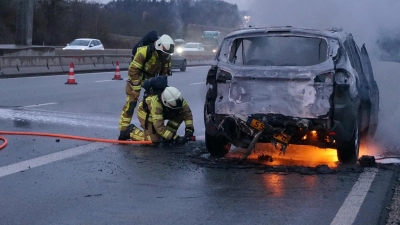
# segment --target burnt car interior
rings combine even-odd
[[[233,42],[231,52],[229,56],[229,61],[236,65],[272,66],[309,66],[321,63],[327,59],[328,48],[326,40],[321,38],[293,36],[282,37],[270,36],[262,36],[260,37],[238,38]]]

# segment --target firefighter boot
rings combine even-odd
[[[130,124],[127,128],[126,130],[120,131],[120,136],[119,134],[118,140],[127,140],[132,138],[130,136],[131,132],[137,127],[133,124]]]

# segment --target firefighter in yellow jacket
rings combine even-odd
[[[193,118],[191,110],[187,102],[183,99],[179,90],[174,87],[166,87],[164,91],[160,94],[151,94],[145,97],[144,100],[140,102],[137,114],[143,131],[134,126],[133,124],[129,125],[124,135],[124,139],[141,140],[150,140],[155,144],[157,144],[166,141],[172,144],[184,144],[193,137],[194,130],[193,123]],[[183,121],[185,124],[185,135],[181,136],[177,135],[178,128]],[[164,123],[165,120],[168,120],[167,124]]]
[[[130,124],[140,93],[142,84],[145,80],[159,75],[164,76],[169,76],[171,65],[171,55],[174,51],[174,43],[171,37],[165,34],[152,44],[145,46],[139,47],[129,67],[128,72],[129,78],[126,85],[126,100],[121,113],[119,124],[120,135],[118,139],[122,141],[124,132]]]

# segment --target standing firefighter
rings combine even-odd
[[[129,78],[126,85],[126,102],[121,113],[119,124],[120,135],[118,139],[120,140],[124,140],[123,136],[124,132],[130,124],[137,102],[141,89],[141,87],[144,81],[158,75],[163,76],[167,76],[170,74],[171,62],[171,55],[174,51],[174,43],[171,37],[165,34],[156,41],[150,45],[139,47],[129,67],[128,72]]]
[[[193,118],[191,110],[187,102],[183,99],[179,90],[174,87],[167,87],[160,93],[156,90],[162,90],[160,89],[154,88],[149,95],[145,95],[144,100],[140,102],[138,110],[138,118],[144,131],[140,130],[131,123],[124,134],[124,139],[141,140],[151,140],[156,145],[164,141],[173,144],[184,144],[193,138],[194,129],[193,124]],[[176,134],[179,127],[183,121],[185,124],[185,136],[180,136]],[[167,124],[164,123],[165,120],[168,120]]]

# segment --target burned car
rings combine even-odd
[[[378,125],[379,93],[365,45],[359,48],[350,33],[346,33],[341,30],[317,30],[287,27],[274,27],[272,28],[249,28],[235,31],[225,36],[207,76],[207,91],[204,109],[204,119],[206,130],[205,136],[206,148],[212,156],[223,156],[229,152],[231,144],[248,149],[242,158],[246,159],[257,142],[272,143],[284,153],[289,144],[310,145],[322,148],[336,148],[339,162],[354,162],[358,159],[360,138],[373,137]]]

